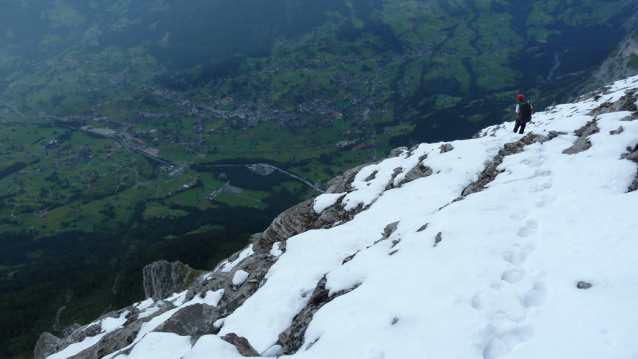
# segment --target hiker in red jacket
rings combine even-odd
[[[520,128],[519,134],[523,134],[526,124],[531,121],[531,118],[534,111],[532,106],[529,101],[524,101],[524,97],[521,93],[517,97],[518,103],[516,107],[516,111],[517,117],[514,129],[515,133]]]

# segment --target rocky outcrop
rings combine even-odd
[[[631,89],[626,92],[626,94],[616,101],[612,103],[613,102],[605,102],[601,104],[596,108],[588,114],[595,117],[602,114],[621,111],[630,111],[635,113],[626,120],[631,120],[636,118],[636,112],[638,108],[636,105],[637,98],[636,97],[636,89]],[[595,101],[602,95],[595,93],[592,94]],[[601,91],[604,93],[605,92],[604,87]]]
[[[573,132],[579,137],[572,146],[562,152],[565,154],[574,154],[579,153],[585,151],[591,147],[591,143],[589,142],[588,137],[594,134],[600,132],[596,122],[596,118],[591,121],[587,122],[587,124]]]
[[[287,210],[278,216],[265,231],[254,236],[254,250],[258,253],[269,253],[275,243],[284,241],[293,236],[312,229],[329,228],[338,222],[343,223],[352,220],[354,216],[367,208],[363,206],[347,211],[341,206],[343,197],[332,206],[319,213],[314,212],[314,199],[303,202]],[[345,193],[354,191],[352,184],[357,174],[365,167],[379,163],[375,162],[356,167],[331,180],[328,184],[326,194]],[[431,168],[421,163],[428,155],[424,155],[419,158],[418,164],[407,172],[403,180],[395,186],[393,181],[404,169],[400,167],[396,168],[392,177],[385,189],[389,190],[420,178],[427,177],[433,173]],[[404,146],[391,151],[390,157],[395,157],[407,152],[410,156],[413,151]],[[452,150],[452,146],[447,144],[440,146],[447,151]],[[374,172],[365,180],[369,181],[375,178],[376,172]]]
[[[590,90],[606,84],[638,74],[638,31],[636,31],[626,37],[617,50],[612,53],[594,73],[590,82],[584,90]]]
[[[245,357],[258,357],[259,353],[254,349],[246,338],[238,336],[234,333],[230,333],[220,338],[223,340],[235,346],[238,350],[241,355]]]
[[[50,355],[61,350],[60,340],[61,339],[47,332],[43,332],[36,344],[35,350],[34,351],[35,359],[44,359]]]
[[[463,190],[461,196],[462,197],[468,196],[468,195],[482,191],[486,186],[488,184],[494,180],[498,174],[502,172],[497,169],[502,163],[505,156],[521,153],[525,146],[538,142],[542,143],[550,139],[549,137],[532,133],[529,133],[517,141],[505,144],[502,149],[500,149],[497,155],[493,158],[491,162],[481,173],[478,179]]]
[[[216,334],[219,330],[214,327],[214,323],[220,316],[218,308],[210,305],[198,303],[193,305],[188,306],[179,310],[169,319],[156,328],[154,331],[159,332],[165,332],[174,333],[183,336],[190,336],[194,342],[205,334]]]
[[[440,153],[446,153],[452,151],[454,149],[452,145],[448,143],[446,143],[440,146]]]
[[[175,307],[175,306],[168,302],[159,302],[157,310],[154,313],[143,318],[139,318],[140,310],[134,306],[127,307],[116,311],[111,312],[101,317],[92,324],[80,327],[68,336],[62,339],[56,337],[49,333],[43,333],[36,345],[34,354],[36,359],[43,359],[52,354],[63,350],[71,345],[82,341],[88,337],[93,337],[102,333],[103,329],[100,323],[107,318],[119,318],[123,316],[126,320],[122,327],[114,330],[104,335],[96,345],[90,347],[69,358],[78,359],[100,358],[122,349],[133,343],[143,324]]]
[[[172,263],[162,260],[145,266],[143,270],[143,282],[146,298],[152,298],[155,300],[161,300],[171,295],[171,294],[185,290],[202,271],[194,270],[179,261]]]

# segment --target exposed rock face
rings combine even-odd
[[[145,266],[143,270],[143,280],[144,290],[147,298],[152,298],[155,300],[161,300],[171,295],[171,294],[185,290],[202,271],[193,270],[188,266],[178,261],[172,263],[162,260]]]
[[[35,350],[34,351],[35,359],[44,359],[48,356],[60,350],[60,342],[61,340],[57,337],[45,331],[40,337],[36,344]]]
[[[618,48],[601,66],[594,74],[591,82],[587,89],[596,88],[603,85],[638,74],[638,31],[636,31],[625,38]]]
[[[238,350],[242,356],[247,357],[258,357],[259,353],[254,349],[246,338],[238,336],[234,333],[230,333],[220,338],[229,343],[234,345]]]
[[[160,332],[165,332],[174,333],[183,336],[190,336],[195,341],[205,334],[215,334],[219,331],[213,327],[214,322],[219,318],[220,314],[218,309],[212,306],[200,303],[185,307],[179,310],[169,319],[153,331]]]
[[[446,143],[440,146],[440,153],[444,153],[452,151],[454,149],[452,145],[448,143]]]
[[[135,307],[131,306],[107,314],[98,319],[96,322],[109,318],[118,318],[122,315],[126,314],[126,321],[123,326],[107,334],[95,345],[90,347],[69,358],[78,359],[99,358],[122,349],[131,344],[136,338],[141,328],[142,324],[149,321],[153,318],[164,313],[169,310],[174,308],[173,304],[166,302],[160,302],[158,309],[155,313],[144,318],[139,318],[140,311]],[[98,324],[91,324],[89,325],[80,327],[64,339],[60,339],[48,333],[43,333],[36,345],[35,354],[35,359],[43,359],[52,354],[63,350],[70,345],[76,343],[83,341],[86,337],[92,337],[102,333],[102,326]]]
[[[406,173],[404,180],[401,181],[401,184],[407,183],[415,180],[421,178],[426,177],[432,175],[433,171],[430,167],[423,165],[420,161],[419,164]]]
[[[569,148],[563,151],[564,154],[574,154],[582,152],[590,148],[591,144],[587,138],[592,135],[599,132],[599,129],[596,123],[596,119],[587,122],[587,124],[574,132],[576,135],[580,136],[574,144]]]
[[[408,151],[410,150],[406,147],[399,147],[394,149],[389,153],[388,158],[393,158],[398,156],[404,152]]]
[[[542,143],[550,139],[546,136],[529,133],[516,142],[508,143],[503,146],[503,147],[493,159],[491,164],[481,172],[478,179],[463,190],[461,197],[464,197],[470,194],[482,191],[486,185],[493,181],[500,172],[497,168],[502,163],[505,156],[516,154],[522,152],[525,146],[538,142]]]
[[[627,111],[636,112],[638,108],[635,103],[637,101],[635,88],[626,92],[626,95],[623,96],[618,100],[612,103],[610,102],[605,102],[601,104],[596,108],[590,112],[590,116],[598,116],[602,114],[621,111]],[[601,95],[598,93],[593,93],[593,98],[596,99]],[[635,113],[628,120],[637,118]],[[598,91],[605,92],[604,88]]]
[[[312,229],[327,228],[338,222],[345,222],[351,220],[357,214],[367,208],[361,206],[351,211],[345,211],[341,205],[342,198],[334,205],[319,214],[314,211],[314,198],[301,203],[287,210],[278,216],[264,232],[257,234],[254,238],[254,251],[262,254],[269,253],[274,243],[282,242],[295,235]],[[337,193],[347,193],[353,191],[352,184],[357,174],[365,167],[378,163],[378,162],[358,166],[329,181],[326,193],[330,194]],[[419,162],[418,165],[408,171],[405,177],[398,186],[405,184],[420,178],[426,177],[432,174],[432,169]],[[398,167],[385,189],[389,190],[395,187],[393,183],[394,179],[403,170]],[[391,157],[396,156],[409,151],[407,147],[401,147],[391,151]],[[369,181],[375,177],[374,172],[368,178]],[[421,156],[421,161],[428,156]]]

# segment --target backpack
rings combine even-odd
[[[526,102],[519,103],[519,109],[521,121],[524,123],[531,121],[532,114],[532,110],[531,105],[529,101],[524,101]]]

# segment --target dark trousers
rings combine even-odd
[[[523,122],[519,120],[516,120],[515,125],[513,132],[515,132],[516,133],[520,126],[520,130],[519,134],[523,134],[526,126],[526,122]]]

